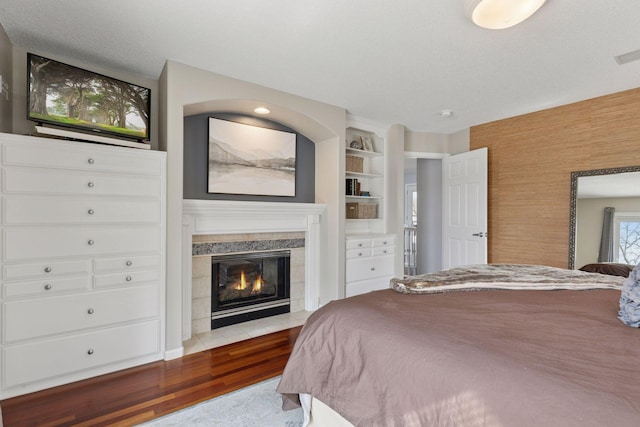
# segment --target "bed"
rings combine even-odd
[[[278,387],[283,396],[283,409],[303,406],[311,425],[398,426],[564,426],[639,426],[640,419],[640,330],[625,325],[618,318],[623,277],[534,266],[542,271],[561,274],[559,279],[519,273],[533,266],[485,266],[498,274],[493,276],[476,272],[461,274],[455,269],[440,273],[431,282],[423,276],[392,281],[393,289],[377,291],[331,302],[312,314],[302,329]],[[316,416],[316,409],[337,418],[324,422]],[[502,267],[512,270],[503,274]]]

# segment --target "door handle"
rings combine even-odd
[[[481,232],[477,233],[473,233],[472,236],[481,237],[487,237],[487,233]]]

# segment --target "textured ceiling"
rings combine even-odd
[[[483,123],[640,86],[640,60],[619,66],[614,57],[640,48],[640,0],[549,0],[532,18],[511,29],[492,31],[473,26],[464,14],[464,0],[283,0],[267,1],[245,0],[114,0],[107,2],[80,0],[0,0],[0,22],[14,45],[157,79],[167,59],[346,108],[352,114],[384,124],[402,124],[415,131],[449,133]],[[442,118],[439,111],[453,110],[452,117]]]

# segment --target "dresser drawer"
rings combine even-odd
[[[160,221],[160,203],[156,201],[146,201],[125,199],[67,198],[51,198],[35,197],[31,198],[6,197],[4,201],[4,225],[59,224],[88,223],[110,223],[139,222],[154,223]]]
[[[156,255],[146,255],[142,256],[132,256],[122,257],[104,258],[94,259],[94,272],[97,273],[111,272],[126,271],[143,268],[158,267],[160,266],[160,257]]]
[[[161,170],[161,164],[159,160],[146,155],[139,155],[129,149],[119,152],[111,146],[106,151],[98,148],[88,149],[81,147],[65,147],[58,144],[49,144],[45,143],[36,145],[10,144],[5,145],[4,160],[4,165],[15,165],[59,168],[108,172],[120,172],[136,174],[159,175]]]
[[[2,353],[2,374],[3,389],[61,376],[71,373],[118,362],[158,354],[161,350],[161,329],[160,322],[156,320],[130,325],[126,325],[99,331],[37,342],[5,347]]]
[[[39,229],[35,228],[23,229],[4,229],[5,245],[5,260],[14,260],[56,257],[63,254],[67,256],[86,256],[116,253],[147,252],[156,252],[160,250],[160,236],[157,228],[145,226],[134,227],[128,226],[115,227],[83,226]]]
[[[363,248],[355,249],[348,249],[346,252],[346,258],[349,259],[368,257],[372,255],[372,249],[367,247]]]
[[[385,255],[393,254],[394,252],[394,246],[374,246],[372,249],[372,253],[374,256]]]
[[[156,285],[149,285],[78,294],[72,294],[43,298],[4,302],[3,317],[4,342],[7,343],[34,338],[75,331],[159,316],[160,298],[160,287]]]
[[[377,256],[360,259],[349,259],[346,263],[346,282],[351,282],[373,278],[377,277],[393,275],[393,256]]]
[[[388,237],[376,238],[372,239],[372,246],[376,247],[393,246],[394,246],[395,242],[395,238],[394,237],[386,236]]]
[[[371,240],[369,239],[347,239],[346,242],[346,248],[347,250],[352,249],[358,249],[362,248],[371,247]]]
[[[393,276],[385,276],[357,282],[347,283],[346,287],[345,296],[350,297],[356,295],[378,290],[387,289],[390,287],[390,281]]]
[[[76,291],[86,290],[90,289],[91,283],[90,277],[84,277],[58,278],[44,279],[35,281],[7,283],[3,283],[3,294],[4,298],[10,298],[36,296],[48,296],[54,294]]]
[[[59,195],[106,196],[158,197],[160,192],[160,183],[157,178],[136,176],[95,174],[89,173],[49,169],[25,168],[4,168],[4,193],[46,194]]]
[[[157,283],[159,280],[159,270],[155,269],[156,270],[138,270],[127,272],[97,275],[94,278],[94,287],[99,288],[134,285],[141,283],[150,282]]]
[[[57,277],[69,275],[85,275],[90,273],[91,263],[87,258],[83,260],[60,261],[24,264],[4,264],[3,269],[3,278],[6,280],[36,278],[40,277],[45,278]]]

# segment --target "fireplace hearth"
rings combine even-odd
[[[290,312],[290,250],[242,254],[235,254],[215,256],[211,256],[211,284],[212,288],[211,299],[211,329],[217,328],[247,321]]]

